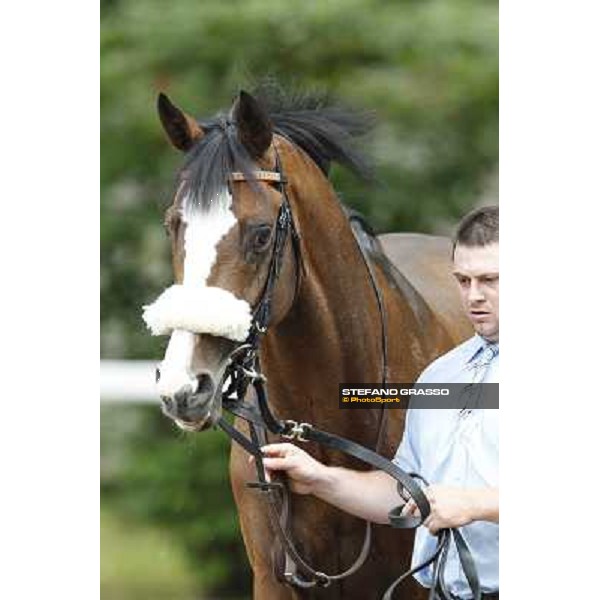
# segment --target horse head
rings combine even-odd
[[[221,394],[230,358],[247,339],[257,325],[257,309],[263,309],[267,292],[269,325],[275,325],[285,317],[294,301],[299,274],[291,233],[297,234],[289,213],[288,231],[281,232],[282,205],[287,202],[286,183],[279,152],[288,142],[274,132],[268,113],[254,97],[242,91],[229,112],[201,124],[178,108],[162,93],[158,99],[158,113],[171,144],[186,154],[185,164],[179,174],[173,200],[166,212],[165,223],[170,239],[175,283],[144,310],[144,319],[154,334],[169,334],[170,338],[164,358],[157,369],[157,385],[164,413],[185,430],[199,431],[215,423],[221,415]],[[275,269],[277,284],[268,290],[270,275]]]

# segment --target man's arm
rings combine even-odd
[[[473,504],[472,513],[472,521],[478,520],[499,523],[499,488],[495,487],[483,487],[481,488],[474,488],[470,490],[472,497]]]
[[[326,477],[323,481],[314,491],[314,495],[346,512],[375,523],[384,524],[389,524],[388,512],[405,501],[399,497],[395,480],[386,473],[380,470],[363,472],[337,467],[327,467]]]
[[[382,524],[388,523],[388,512],[403,502],[397,492],[395,480],[383,471],[356,471],[344,468],[324,465],[296,446],[288,443],[266,445],[262,449],[265,455],[264,464],[269,472],[284,471],[289,478],[291,490],[301,494],[312,494],[344,511],[369,521]]]

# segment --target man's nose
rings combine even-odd
[[[468,298],[470,302],[482,301],[485,297],[479,284],[476,280],[472,280],[470,285],[468,294]]]

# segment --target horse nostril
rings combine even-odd
[[[161,374],[160,373],[160,369],[157,367],[155,371],[155,382],[158,383],[160,379]]]
[[[188,402],[192,394],[192,389],[190,385],[185,385],[182,389],[175,393],[173,397],[176,405],[180,410],[185,409],[188,407],[189,402]]]
[[[160,396],[163,406],[163,411],[180,419],[187,420],[198,418],[209,404],[214,394],[215,386],[212,377],[209,372],[197,374],[195,385],[191,382],[182,386],[178,391],[173,394]]]
[[[201,394],[212,395],[213,389],[214,388],[212,379],[209,374],[204,373],[197,376],[197,383],[196,394]]]

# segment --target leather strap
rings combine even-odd
[[[256,180],[269,181],[276,182],[285,183],[285,180],[282,174],[278,172],[272,171],[257,170],[251,173],[251,179]],[[233,172],[229,175],[229,179],[233,181],[245,181],[249,178],[241,172]]]

